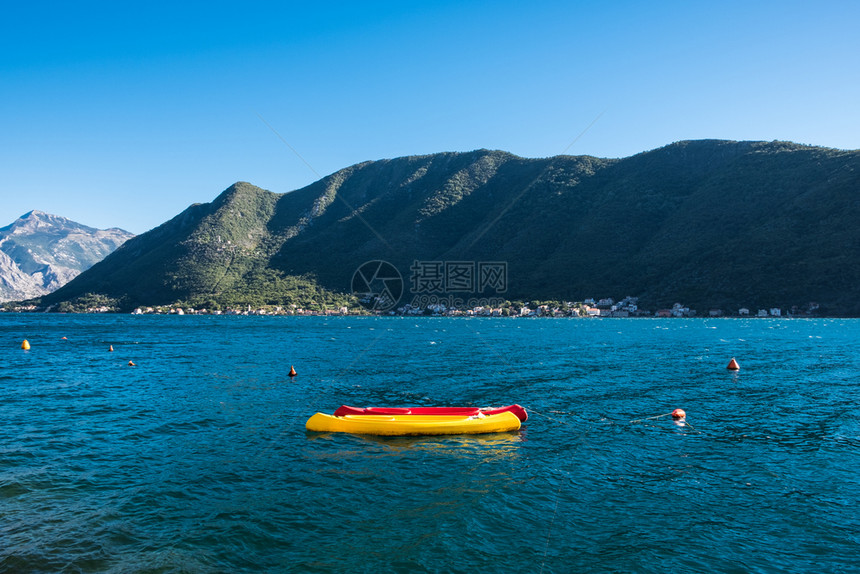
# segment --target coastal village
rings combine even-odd
[[[483,304],[471,306],[448,306],[444,303],[433,303],[423,306],[408,304],[387,311],[374,311],[359,307],[338,307],[309,309],[294,305],[255,308],[249,305],[243,308],[211,309],[180,306],[161,306],[139,307],[131,312],[135,315],[153,314],[194,315],[319,316],[376,315],[471,317],[562,318],[656,318],[731,317],[778,318],[818,316],[820,306],[813,301],[802,307],[795,306],[785,309],[775,307],[754,309],[743,307],[731,311],[715,308],[702,313],[676,302],[672,307],[651,311],[640,307],[638,298],[629,296],[617,301],[611,298],[588,298],[581,302],[525,302],[491,301],[493,305]],[[37,312],[43,310],[31,305],[1,309],[5,311],[22,312]],[[107,306],[86,308],[86,313],[110,313],[118,310]]]
[[[529,317],[619,318],[640,317],[674,318],[711,317],[754,317],[763,318],[809,316],[814,316],[819,309],[818,303],[810,303],[804,307],[793,306],[785,312],[780,308],[758,309],[754,312],[744,306],[732,312],[716,308],[708,310],[707,314],[701,314],[680,303],[675,303],[671,308],[659,309],[653,312],[639,307],[639,298],[629,296],[617,302],[611,298],[596,299],[588,298],[581,302],[570,302],[546,304],[529,303],[520,305],[512,304],[496,307],[477,306],[469,309],[447,308],[443,304],[431,305],[425,308],[406,306],[398,308],[397,314],[413,315],[464,316]]]

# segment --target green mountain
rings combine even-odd
[[[678,302],[700,310],[803,306],[814,300],[832,314],[860,315],[856,286],[860,277],[860,153],[778,142],[738,142],[707,140],[681,142],[623,159],[563,156],[527,160],[499,150],[436,154],[367,162],[345,168],[302,189],[278,195],[244,183],[234,184],[209,204],[195,205],[156,229],[132,239],[101,262],[41,302],[53,305],[92,293],[122,301],[123,308],[183,301],[201,304],[344,304],[355,272],[365,261],[384,260],[398,268],[406,286],[401,304],[428,287],[425,264],[496,262],[506,265],[506,284],[486,291],[457,284],[459,295],[496,295],[512,300],[582,300],[588,297],[639,296],[641,306],[654,309]]]

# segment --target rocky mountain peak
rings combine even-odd
[[[32,210],[0,230],[0,301],[24,299],[47,294],[57,289],[112,252],[134,234],[119,229],[100,230],[80,224],[64,217],[50,214],[39,210]]]

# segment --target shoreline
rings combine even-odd
[[[705,320],[752,320],[825,319],[856,319],[860,317],[851,315],[803,314],[794,315],[790,314],[777,316],[735,315],[709,316],[699,315],[677,317],[673,316],[666,317],[653,315],[630,316],[626,317],[616,316],[535,315],[454,314],[436,314],[370,313],[352,312],[348,313],[307,311],[303,313],[252,312],[223,312],[217,313],[209,312],[179,313],[171,312],[131,313],[119,311],[82,311],[78,312],[31,310],[10,310],[0,309],[0,314],[18,315],[33,314],[68,315],[125,315],[168,316],[249,317],[355,317],[378,318],[382,317],[399,318],[444,318],[467,319],[482,318],[505,319],[534,319],[607,320],[675,320],[682,319]]]

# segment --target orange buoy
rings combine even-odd
[[[22,343],[21,345],[21,349],[26,350],[30,350],[30,345],[29,341],[25,339]]]
[[[677,408],[673,410],[672,414],[672,418],[677,420],[685,418],[686,414],[684,410],[679,408]]]
[[[289,374],[290,377],[294,377],[297,376],[297,373],[292,365],[291,364],[291,368]]]
[[[128,366],[136,366],[136,365],[133,361],[129,361],[128,364]]]
[[[60,339],[62,340],[67,340],[67,336],[66,338],[65,336]]]
[[[109,347],[109,352],[113,352],[114,350],[111,344]]]
[[[727,367],[725,367],[729,370],[733,370],[735,371],[739,370],[739,366],[735,358],[732,358]]]

